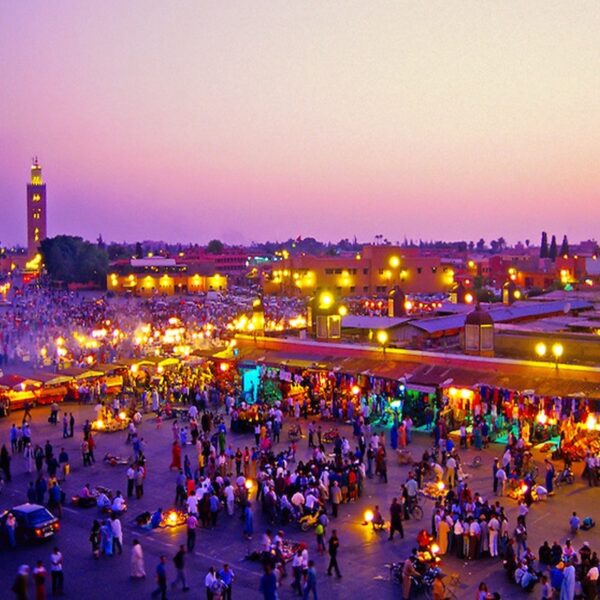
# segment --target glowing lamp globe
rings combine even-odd
[[[374,515],[373,511],[369,510],[366,510],[364,514],[364,518],[365,522],[369,523],[373,521],[374,517]]]

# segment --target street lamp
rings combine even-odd
[[[545,343],[544,342],[540,342],[536,344],[535,349],[536,354],[541,358],[545,356],[547,351],[547,348]]]
[[[564,352],[563,344],[559,343],[555,343],[552,347],[552,353],[555,359],[555,366],[557,370],[558,368],[558,363]]]
[[[389,337],[386,331],[384,330],[380,330],[377,334],[377,339],[378,343],[382,346],[383,352],[384,357],[385,357],[386,347]]]

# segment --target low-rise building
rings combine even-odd
[[[189,265],[178,262],[174,258],[151,257],[114,262],[107,276],[107,290],[116,294],[127,293],[142,296],[165,295],[202,293],[210,291],[225,291],[227,287],[227,276],[216,272],[208,265],[197,263]]]

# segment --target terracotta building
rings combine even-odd
[[[381,246],[365,246],[360,253],[340,256],[325,256],[291,255],[276,263],[270,271],[263,272],[262,284],[264,293],[269,294],[301,295],[310,296],[323,290],[330,291],[339,297],[351,296],[386,295],[398,285],[406,293],[432,293],[447,292],[454,284],[454,273],[451,267],[443,264],[440,257],[423,255],[403,248],[383,245]]]
[[[159,257],[135,259],[124,261],[117,261],[112,264],[107,279],[107,290],[118,294],[123,293],[130,293],[139,296],[186,294],[201,293],[211,291],[225,291],[227,287],[227,276],[217,273],[211,268],[198,263],[191,265],[179,263],[174,259]]]

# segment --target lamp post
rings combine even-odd
[[[383,352],[383,356],[385,357],[386,351],[386,347],[389,337],[386,331],[384,330],[380,330],[377,334],[377,340],[382,347]]]
[[[555,343],[552,347],[552,353],[555,359],[555,366],[556,370],[558,370],[558,366],[559,360],[562,356],[564,352],[563,344],[559,343]]]
[[[547,350],[546,344],[543,342],[538,342],[535,347],[535,351],[537,355],[539,358],[543,358],[546,354]]]

